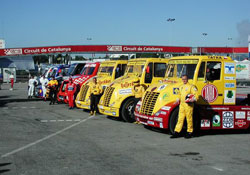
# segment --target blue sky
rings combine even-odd
[[[105,44],[149,45],[199,46],[243,46],[247,47],[247,34],[250,34],[250,0],[164,0],[0,0],[0,38],[4,38],[6,42],[6,47],[26,47],[43,46],[66,45]],[[167,18],[175,18],[175,22],[167,22]],[[202,33],[207,33],[207,36],[203,36]],[[87,38],[92,38],[92,40],[87,40]],[[227,39],[232,37],[232,41]]]

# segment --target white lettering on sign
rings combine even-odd
[[[48,48],[48,52],[67,52],[71,51],[71,48],[63,48],[57,47],[59,48]]]
[[[6,55],[21,55],[22,53],[22,49],[4,49],[5,56]]]
[[[33,54],[40,53],[40,49],[24,49],[24,53],[27,54]]]
[[[235,84],[233,83],[225,83],[225,88],[235,88]]]
[[[107,50],[110,51],[115,51],[113,52],[122,51],[122,46],[107,46]]]
[[[213,84],[209,84],[204,87],[203,88],[201,94],[204,100],[205,100],[209,103],[211,103],[215,101],[217,99],[218,95],[218,91],[216,87],[217,86],[211,85]]]
[[[246,115],[246,112],[244,111],[236,111],[236,113],[235,118],[238,119],[245,119]]]
[[[95,67],[97,65],[95,64],[86,64],[85,67]]]

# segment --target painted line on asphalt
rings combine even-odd
[[[36,109],[36,107],[29,107],[24,106],[20,107],[3,107],[2,109],[6,110],[17,109]]]
[[[222,171],[220,172],[225,171],[221,168],[217,168],[219,167],[212,166],[211,168],[216,169],[214,170]]]
[[[94,117],[95,116],[91,116],[87,118],[83,120],[82,120],[79,122],[73,124],[59,131],[57,131],[57,132],[47,136],[43,138],[31,143],[27,145],[14,150],[1,156],[1,158],[4,158],[17,153],[26,149],[33,146],[38,144],[49,139],[70,129],[84,122],[85,122],[90,119]]]
[[[81,120],[82,119],[77,119],[71,120],[73,119],[68,119],[66,120],[41,120],[39,121],[43,123],[50,122],[80,122]]]

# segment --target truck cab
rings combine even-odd
[[[105,61],[101,63],[99,70],[96,77],[97,79],[97,83],[101,85],[103,89],[116,79],[122,76],[123,76],[124,72],[125,72],[128,61],[126,60],[113,60],[109,61]],[[89,82],[90,84],[92,79],[90,79],[87,83],[82,86],[80,91],[77,96],[75,101],[78,108],[86,109],[89,110],[90,108],[90,100],[89,96],[90,96]]]
[[[100,113],[110,116],[117,117],[121,117],[124,121],[129,122],[134,122],[133,108],[134,110],[135,93],[134,91],[135,83],[139,83],[141,85],[146,89],[150,85],[155,83],[164,78],[167,65],[168,59],[152,58],[140,58],[138,59],[132,59],[128,61],[127,69],[126,70],[125,75],[117,79],[108,86],[105,90],[99,102],[98,108]]]
[[[79,91],[80,91],[80,87],[91,78],[95,76],[96,76],[97,73],[100,65],[100,62],[94,62],[90,63],[86,63],[82,70],[81,69],[80,75],[82,76],[77,75],[73,76],[72,75],[73,83],[76,84],[77,89],[75,93],[76,96]],[[65,88],[69,81],[66,79],[61,83],[58,94],[57,93],[57,98],[58,102],[63,102],[68,103],[67,94],[65,90]]]
[[[171,58],[166,75],[166,79],[149,87],[143,96],[142,101],[138,102],[135,111],[136,120],[145,125],[146,125],[158,128],[169,129],[171,133],[173,133],[178,117],[179,107],[176,101],[179,88],[182,83],[181,78],[182,75],[187,75],[189,79],[189,83],[196,86],[199,97],[195,103],[194,114],[194,129],[198,128],[205,129],[240,129],[249,127],[250,119],[250,108],[236,104],[236,71],[235,62],[230,57],[216,56],[184,56],[182,57],[177,57]]]

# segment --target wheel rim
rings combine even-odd
[[[128,118],[134,119],[133,114],[134,109],[133,111],[134,106],[134,102],[132,100],[131,102],[127,104],[126,109],[126,115],[130,117]]]

